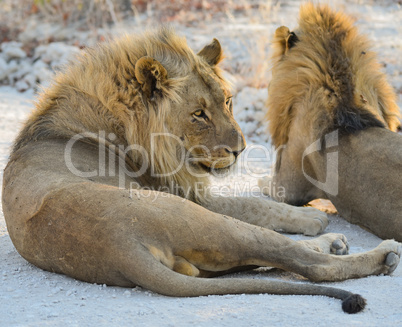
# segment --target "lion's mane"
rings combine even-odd
[[[70,138],[79,133],[91,133],[98,134],[101,130],[106,132],[106,136],[113,133],[114,137],[113,143],[125,146],[140,145],[150,154],[150,133],[169,133],[166,127],[166,122],[169,118],[171,103],[182,101],[183,89],[188,74],[195,69],[202,74],[206,63],[189,48],[184,38],[180,37],[168,26],[155,31],[149,31],[139,36],[133,35],[123,37],[113,42],[98,45],[96,49],[88,49],[72,60],[65,70],[57,74],[52,85],[43,91],[37,102],[36,108],[15,141],[13,152],[32,142],[49,138]],[[177,152],[177,148],[170,138],[155,138],[153,158],[150,163],[154,173],[163,176],[152,181],[156,186],[165,185],[171,187],[180,186],[185,193],[179,195],[186,196],[186,191],[194,189],[195,182],[207,183],[207,179],[192,176],[186,169],[182,169],[175,174],[165,174],[175,170],[180,164],[180,156]],[[135,69],[136,61],[145,56],[149,56],[159,61],[166,70],[169,77],[164,85],[158,85],[154,98],[148,101],[140,94],[141,84],[136,80]],[[213,70],[222,83],[226,84],[218,67],[214,66]],[[142,166],[136,157],[131,156],[127,161],[136,166]],[[110,140],[106,139],[103,141],[108,145]],[[191,198],[195,194],[187,194]]]
[[[400,126],[399,118],[400,114],[392,87],[388,84],[374,53],[370,49],[371,45],[366,37],[360,34],[349,17],[341,13],[335,13],[326,6],[319,6],[309,3],[301,7],[299,21],[299,28],[292,33],[286,28],[276,33],[273,42],[273,53],[272,60],[274,77],[269,87],[269,95],[267,103],[268,110],[269,130],[276,147],[287,143],[290,126],[296,118],[296,112],[312,123],[314,136],[317,139],[329,132],[338,128],[343,132],[350,133],[372,126],[386,127],[394,131]],[[291,36],[292,42],[285,46],[287,35]]]

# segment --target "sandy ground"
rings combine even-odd
[[[325,284],[358,293],[367,299],[368,306],[361,314],[349,315],[342,312],[339,300],[317,296],[234,295],[191,298],[171,298],[152,293],[141,288],[129,289],[84,283],[65,276],[45,272],[26,262],[16,251],[8,235],[3,215],[0,209],[0,326],[190,326],[374,326],[402,326],[402,265],[390,276],[375,276],[336,283]],[[374,6],[355,4],[342,7],[356,16],[360,28],[376,41],[376,46],[393,86],[398,90],[402,87],[401,58],[402,53],[401,28],[402,14],[400,8],[393,6]],[[249,25],[241,20],[227,25],[212,24],[201,31],[189,28],[180,31],[189,38],[189,44],[199,48],[215,36],[219,37],[224,47],[229,48],[230,52],[227,59],[240,64],[251,56],[240,43],[232,42],[238,34],[245,38],[253,31],[260,35],[273,32],[274,27],[285,24],[293,28],[298,5],[297,1],[290,1],[291,5],[285,6],[274,22],[264,25]],[[33,92],[22,94],[9,87],[0,87],[0,181],[7,161],[10,146],[23,121],[33,107]],[[355,253],[370,250],[380,243],[381,239],[371,234],[335,215],[330,215],[330,224],[325,232],[345,233],[351,246],[350,252]],[[254,98],[238,95],[236,111],[240,118],[242,130],[250,130],[247,136],[249,144],[266,144],[266,138],[251,133],[255,125],[247,125],[247,117],[241,115],[250,101],[263,102],[264,93],[256,90]],[[264,269],[247,273],[237,274],[237,277],[270,278],[298,282],[309,282],[294,274]],[[256,180],[243,175],[239,182],[256,186]],[[298,240],[306,237],[295,235],[290,237]],[[240,82],[236,87],[241,91],[242,87]],[[217,183],[231,183],[226,180]]]
[[[83,283],[64,276],[42,271],[25,261],[16,251],[8,235],[3,216],[0,212],[0,326],[186,326],[282,326],[303,325],[330,326],[334,325],[355,326],[395,326],[402,325],[402,266],[398,267],[392,276],[376,276],[330,284],[362,295],[367,299],[368,304],[364,312],[354,315],[348,315],[342,312],[339,300],[316,296],[234,295],[191,298],[171,298],[155,294],[140,288],[128,289]],[[21,123],[32,107],[30,95],[22,95],[10,88],[1,87],[0,93],[0,168],[3,172],[10,145]],[[326,231],[345,233],[351,246],[351,253],[366,251],[375,247],[381,242],[379,238],[355,226],[336,216],[330,216],[331,221]],[[262,271],[238,274],[242,277],[263,278],[273,278],[298,282],[307,282],[295,274],[263,270]],[[302,236],[290,236],[295,239],[302,239]],[[243,184],[247,181],[254,182],[243,177]]]

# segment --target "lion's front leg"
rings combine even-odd
[[[326,214],[314,208],[296,207],[261,198],[249,197],[250,198],[240,197],[224,197],[220,196],[214,197],[210,196],[200,204],[209,210],[236,218],[242,221],[255,225],[282,232],[302,234],[312,236],[316,235],[324,231],[328,224],[328,219]]]

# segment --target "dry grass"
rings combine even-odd
[[[45,23],[61,26],[70,32],[63,34],[64,39],[59,36],[50,35],[44,39],[32,39],[23,47],[29,58],[33,54],[36,47],[41,44],[57,41],[64,41],[83,48],[85,45],[74,39],[76,34],[74,31],[90,31],[90,37],[97,42],[102,41],[111,35],[107,33],[113,27],[128,20],[135,25],[146,27],[153,27],[156,23],[176,23],[181,26],[189,26],[203,29],[207,24],[231,21],[235,21],[239,17],[246,18],[251,25],[269,21],[273,13],[279,6],[280,0],[127,0],[0,0],[0,43],[10,41],[17,40],[20,33],[24,32],[25,27],[29,26],[28,22]],[[244,49],[249,49],[247,54],[248,60],[240,65],[229,61],[225,61],[225,68],[234,75],[242,77],[245,85],[256,87],[266,87],[268,67],[266,62],[270,34],[265,35],[259,35],[250,39],[239,36],[236,41],[243,43]]]
[[[272,2],[276,3],[280,1],[246,0],[172,0],[167,1],[161,0],[66,0],[0,0],[0,25],[10,30],[19,31],[27,19],[33,17],[39,21],[62,24],[69,26],[73,25],[80,29],[89,29],[110,26],[130,17],[137,17],[142,16],[154,22],[169,22],[176,21],[186,24],[196,24],[200,22],[205,22],[217,19],[225,19],[233,17],[240,13],[245,14],[257,11],[263,13],[269,10]]]

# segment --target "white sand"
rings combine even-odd
[[[192,298],[169,298],[152,293],[140,288],[128,289],[83,283],[64,276],[42,271],[28,263],[16,252],[9,237],[2,212],[0,210],[0,326],[190,326],[385,326],[402,326],[402,265],[390,276],[375,276],[336,283],[324,283],[358,293],[367,299],[367,307],[361,314],[349,315],[342,312],[340,300],[317,296],[233,295]],[[379,6],[348,4],[344,9],[354,14],[361,29],[376,41],[381,60],[388,64],[385,68],[395,89],[402,88],[402,47],[401,28],[402,16],[401,9],[395,5]],[[180,33],[186,35],[197,50],[216,35],[229,52],[226,65],[247,63],[250,59],[250,53],[237,43],[237,35],[246,36],[255,29],[259,35],[272,33],[275,27],[285,24],[293,28],[296,24],[298,1],[290,1],[288,5],[278,12],[275,22],[255,26],[239,21],[234,22],[211,24],[201,31],[189,28],[180,29]],[[1,176],[6,163],[10,146],[22,122],[32,108],[33,91],[22,94],[9,87],[0,87],[0,162]],[[263,127],[254,117],[259,117],[266,94],[265,90],[250,89],[244,90],[244,81],[235,76],[236,86],[239,93],[234,100],[236,116],[247,136],[248,143],[269,145],[269,140],[259,127]],[[330,224],[325,232],[340,232],[346,235],[351,246],[350,252],[355,253],[370,250],[382,242],[379,238],[336,216],[330,216]],[[271,278],[299,282],[308,282],[294,274],[263,270],[256,272],[237,274],[238,277]],[[243,174],[238,181],[251,187],[256,185],[256,179]],[[262,163],[256,165],[258,171],[263,171],[267,167]],[[233,185],[233,179],[227,179],[218,183]],[[297,235],[291,237],[295,239],[305,238]]]

